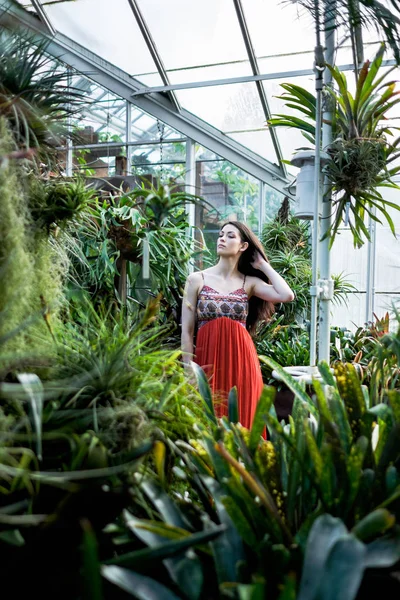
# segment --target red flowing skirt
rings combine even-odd
[[[239,421],[245,427],[250,429],[258,401],[263,388],[263,383],[260,366],[256,350],[250,335],[243,325],[227,317],[219,317],[208,322],[199,329],[196,344],[196,361],[204,370],[209,380],[214,400],[216,417],[228,416],[227,398],[230,390],[235,386],[237,387],[238,399]]]

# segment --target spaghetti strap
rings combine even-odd
[[[205,280],[203,271],[201,271],[201,275],[203,280],[204,283],[205,281]]]
[[[246,273],[244,276],[243,282],[243,286],[242,284],[243,290],[245,285],[246,279]]]

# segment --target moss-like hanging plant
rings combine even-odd
[[[22,355],[31,360],[35,356],[35,363],[38,356],[39,347],[43,349],[43,338],[49,334],[49,326],[56,321],[58,308],[62,295],[62,283],[65,259],[61,257],[57,253],[46,232],[36,226],[29,209],[29,203],[23,192],[22,182],[26,175],[17,160],[10,157],[15,150],[15,144],[5,119],[0,117],[0,272],[0,352],[3,360],[1,365],[3,369],[5,356],[7,364],[15,364]]]

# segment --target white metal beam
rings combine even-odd
[[[300,70],[277,72],[248,76],[244,76],[221,79],[219,79],[181,83],[165,86],[142,87],[132,95],[137,96],[160,92],[167,92],[172,90],[191,89],[215,86],[227,85],[252,82],[281,79],[287,79],[310,75],[314,73],[313,69],[304,69]],[[354,64],[344,64],[336,67],[341,71],[354,71]],[[382,67],[396,66],[396,61],[393,59],[382,61]]]
[[[152,94],[148,97],[136,97],[132,99],[133,93],[138,91],[141,86],[133,77],[95,54],[69,38],[59,33],[53,38],[49,37],[43,25],[34,17],[8,0],[0,0],[0,11],[2,7],[4,12],[0,16],[0,22],[10,26],[18,24],[22,25],[42,38],[47,38],[48,42],[47,52],[122,98],[131,101],[137,106],[146,112],[158,118],[186,136],[196,141],[213,152],[231,162],[256,178],[266,183],[272,188],[282,192],[288,181],[282,174],[278,165],[272,163],[258,155],[222,133],[210,125],[185,110],[178,113],[170,101],[162,94]]]
[[[140,30],[162,80],[165,85],[169,85],[169,79],[165,68],[149,29],[137,3],[137,0],[128,0],[128,3],[133,13]],[[168,94],[171,101],[179,112],[181,107],[173,91],[169,91]]]
[[[256,56],[251,39],[242,5],[241,0],[233,0],[242,35],[248,56],[253,75],[260,75]],[[282,173],[286,176],[287,174],[287,170],[284,164],[282,151],[279,142],[277,132],[274,128],[270,128],[270,133],[275,152],[277,156]],[[271,114],[266,93],[261,81],[258,80],[255,82],[266,121],[271,118]]]
[[[41,0],[31,0],[31,2],[37,13],[42,22],[45,24],[51,36],[53,36],[56,34],[56,30],[52,24],[40,1]]]

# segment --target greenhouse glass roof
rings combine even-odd
[[[21,5],[39,21],[43,32],[48,33],[60,57],[68,47],[67,63],[72,50],[82,71],[91,76],[90,67],[96,59],[96,68],[102,72],[107,64],[114,67],[113,75],[131,86],[129,100],[153,116],[138,114],[133,126],[138,139],[151,139],[157,136],[157,119],[161,119],[170,126],[164,137],[185,135],[197,140],[206,147],[237,164],[257,177],[268,182],[271,177],[282,182],[295,170],[281,160],[289,160],[294,150],[305,143],[298,130],[267,130],[266,121],[271,114],[289,111],[277,97],[282,92],[281,83],[288,81],[314,90],[313,70],[315,37],[313,20],[310,15],[296,3],[280,0],[142,0],[73,0],[65,1],[43,0],[22,1],[1,0],[0,4],[14,10],[16,4]],[[90,95],[101,100],[91,116],[94,122],[102,123],[101,106],[107,105],[108,116],[118,131],[118,124],[123,128],[125,106],[115,98],[115,105],[111,108],[112,99],[104,91],[104,87],[123,97],[103,76],[102,86]],[[339,36],[339,46],[335,62],[345,69],[351,69],[352,57],[349,41]],[[373,55],[379,40],[375,32],[365,32],[366,54]],[[198,131],[204,132],[205,138],[199,139]]]

